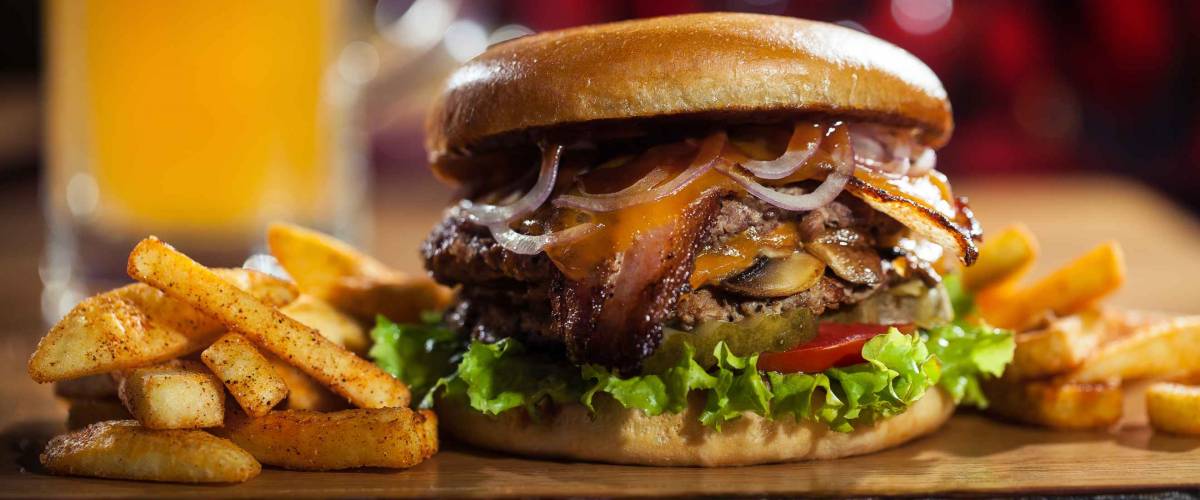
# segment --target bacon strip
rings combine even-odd
[[[891,217],[915,232],[951,251],[966,265],[972,264],[979,253],[974,241],[977,225],[969,213],[963,213],[959,210],[959,218],[967,220],[972,227],[964,227],[940,213],[910,199],[892,194],[856,178],[852,178],[846,187],[846,191],[865,202],[874,209]],[[964,201],[957,201],[962,206]]]
[[[674,310],[677,300],[686,287],[702,231],[710,225],[720,206],[718,193],[710,191],[690,204],[687,211],[668,224],[645,232],[631,248],[609,259],[600,270],[577,282],[559,274],[552,285],[551,301],[553,320],[553,335],[563,340],[572,359],[578,363],[594,363],[617,368],[627,373],[636,369],[644,358],[654,352],[662,339],[662,324]]]

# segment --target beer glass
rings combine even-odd
[[[218,0],[190,1],[116,0],[49,0],[47,6],[45,91],[47,96],[46,161],[42,198],[49,231],[42,267],[44,317],[54,322],[85,295],[126,283],[125,258],[138,239],[154,234],[209,266],[237,266],[262,244],[265,225],[277,220],[300,223],[355,241],[360,235],[365,174],[353,110],[357,90],[370,76],[370,56],[352,36],[358,3],[329,0]]]

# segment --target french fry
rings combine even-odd
[[[1131,333],[1103,345],[1091,356],[1073,371],[1064,377],[1069,381],[1086,382],[1116,378],[1126,380],[1170,377],[1184,373],[1200,371],[1200,316],[1174,318],[1154,322],[1136,329]]]
[[[1124,259],[1120,247],[1114,241],[1101,245],[1040,280],[1026,289],[1020,290],[1004,300],[980,302],[981,312],[984,318],[993,325],[1020,331],[1034,326],[1050,313],[1065,316],[1079,311],[1119,288],[1124,281],[1125,273]]]
[[[56,474],[153,481],[197,483],[226,483],[241,482],[257,476],[262,467],[251,455],[228,440],[197,430],[153,430],[144,428],[134,420],[99,422],[80,430],[53,438],[40,456],[41,463],[51,472]]]
[[[68,399],[117,399],[117,384],[109,374],[93,375],[74,379],[59,381],[54,384],[54,391],[56,396]]]
[[[393,276],[395,272],[377,260],[360,252],[344,242],[319,232],[291,224],[275,223],[267,229],[267,242],[271,253],[305,293],[324,299],[330,296],[329,292],[341,277],[352,276],[386,278]]]
[[[152,236],[140,242],[129,256],[128,271],[132,277],[161,289],[167,293],[219,319],[229,328],[240,332],[256,343],[297,367],[361,408],[397,407],[408,406],[411,396],[407,386],[368,361],[355,355],[325,338],[317,331],[298,322],[223,280],[209,270]]]
[[[449,288],[440,285],[426,277],[409,277],[397,276],[382,278],[349,276],[337,280],[329,292],[328,301],[339,309],[348,313],[365,323],[373,323],[378,314],[397,322],[418,322],[423,311],[443,311],[450,302],[452,294]]]
[[[256,417],[266,414],[288,395],[288,387],[267,358],[263,356],[253,344],[237,333],[230,333],[223,336],[201,353],[201,360],[222,382],[245,412],[249,415]]]
[[[278,376],[282,378],[289,389],[288,396],[282,404],[282,409],[293,410],[310,410],[327,412],[353,408],[346,399],[334,393],[295,367],[268,353],[263,353],[268,357]]]
[[[145,427],[151,429],[186,429],[219,426],[223,423],[225,394],[220,380],[199,363],[188,361],[176,361],[153,366],[138,368],[120,374],[119,393],[121,400],[132,415]]]
[[[1025,225],[1020,224],[1009,227],[992,236],[981,246],[978,259],[972,266],[963,269],[963,284],[968,290],[977,291],[992,287],[1000,283],[1017,280],[1032,267],[1038,252],[1036,239]]]
[[[71,310],[39,343],[28,364],[28,372],[36,382],[58,381],[111,372],[168,360],[202,349],[225,330],[220,322],[150,286],[136,283],[88,298]],[[217,271],[223,277],[243,287],[248,293],[275,306],[282,306],[296,298],[294,285],[258,272],[239,269],[223,269]]]
[[[1168,377],[1163,381],[1167,382],[1171,382],[1184,385],[1200,385],[1200,372],[1186,372]]]
[[[986,412],[1023,423],[1062,429],[1101,429],[1110,427],[1121,419],[1123,412],[1123,393],[1117,380],[1100,383],[1069,383],[1063,384],[1049,381],[1015,382],[1006,379],[984,380],[983,389],[990,403]]]
[[[1042,378],[1067,372],[1079,365],[1092,353],[1106,336],[1112,322],[1103,312],[1093,309],[1052,321],[1047,327],[1038,330],[1016,333],[1015,338],[1016,346],[1012,363],[1006,368],[1005,377],[1014,380],[1026,380]]]
[[[297,282],[301,290],[325,301],[366,323],[373,323],[377,314],[399,322],[417,322],[422,311],[444,309],[450,301],[451,291],[424,277],[407,277],[339,240],[318,232],[288,224],[273,224],[268,230],[268,244],[272,253],[284,268]]]
[[[63,380],[104,373],[153,363],[173,358],[195,349],[219,331],[220,324],[181,305],[145,285],[135,284],[88,298],[71,310],[40,342],[28,365],[29,374],[35,381],[43,382]],[[137,298],[157,300],[159,307],[147,308]],[[172,314],[158,315],[151,311],[173,310]],[[186,322],[191,328],[176,328]]]
[[[133,418],[120,400],[115,398],[104,399],[75,399],[69,400],[68,405],[67,428],[71,430],[79,429],[98,422],[114,420],[127,420]]]
[[[436,453],[438,446],[436,416],[429,410],[414,411],[407,408],[386,408],[382,409],[358,409],[327,413],[304,411],[274,411],[261,418],[251,418],[231,412],[225,426],[215,431],[249,452],[262,463],[297,470],[333,470],[366,467],[407,468],[415,465]]]
[[[281,312],[307,326],[316,329],[322,336],[351,351],[365,354],[370,344],[370,340],[363,328],[355,319],[338,310],[328,303],[315,297],[307,295],[303,295],[295,301],[281,308]]]
[[[1171,433],[1195,436],[1200,436],[1200,387],[1183,385],[1163,382],[1151,385],[1146,392],[1146,406],[1150,424],[1153,428]]]
[[[298,299],[300,295],[299,288],[293,283],[255,270],[240,268],[212,268],[213,273],[254,297],[262,302],[275,307],[283,307]]]

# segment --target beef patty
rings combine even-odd
[[[698,232],[691,232],[689,242],[674,242],[685,252],[669,251],[664,254],[684,259],[654,276],[663,283],[640,283],[642,297],[626,301],[642,310],[620,312],[655,323],[636,327],[644,332],[626,344],[621,338],[601,337],[599,332],[620,335],[611,318],[587,317],[587,311],[604,308],[596,300],[611,300],[615,278],[590,284],[574,283],[564,277],[545,254],[521,255],[509,252],[493,240],[487,228],[471,223],[462,211],[452,208],[420,248],[427,268],[436,280],[448,286],[461,285],[456,303],[446,315],[447,323],[472,338],[488,342],[511,336],[542,346],[565,346],[572,359],[620,367],[634,367],[657,346],[662,324],[686,331],[708,320],[737,320],[751,314],[805,308],[818,315],[858,301],[886,286],[886,280],[848,280],[832,269],[815,286],[793,296],[775,299],[744,297],[705,286],[693,291],[687,284],[695,252],[721,246],[727,239],[753,228],[766,233],[785,221],[795,221],[805,242],[836,231],[849,231],[871,244],[903,228],[889,218],[879,216],[856,199],[846,195],[818,210],[800,214],[782,211],[753,198],[726,197],[714,200],[698,217]],[[876,269],[891,249],[870,247],[868,253]],[[619,273],[610,271],[602,276],[613,276]]]

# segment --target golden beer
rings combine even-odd
[[[51,234],[46,263],[48,293],[55,287],[93,288],[91,281],[122,280],[119,255],[148,233],[212,259],[205,264],[236,265],[260,242],[264,225],[273,220],[294,221],[347,235],[362,193],[361,167],[346,124],[354,84],[340,79],[334,64],[347,39],[346,8],[355,4],[324,0],[218,0],[190,1],[116,0],[53,0],[48,3],[46,90],[48,101],[46,197]],[[70,303],[70,296],[48,300]]]

